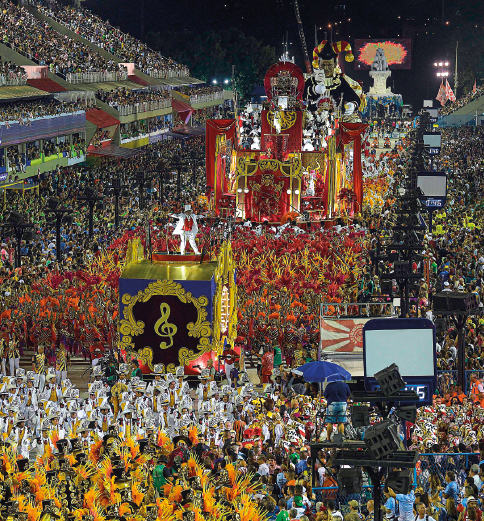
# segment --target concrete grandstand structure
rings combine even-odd
[[[25,108],[19,120],[0,121],[0,183],[12,182],[57,168],[85,160],[86,155],[93,154],[106,147],[113,151],[121,148],[134,149],[159,140],[174,127],[190,125],[190,116],[204,110],[221,110],[225,99],[232,99],[232,93],[206,86],[203,82],[190,76],[187,68],[150,50],[151,56],[150,68],[139,67],[136,55],[133,62],[126,62],[123,58],[109,52],[62,23],[62,17],[48,17],[41,2],[32,2],[26,7],[19,7],[6,0],[2,0],[4,17],[6,12],[15,20],[16,16],[50,35],[57,35],[64,42],[75,42],[72,47],[82,49],[85,55],[87,47],[96,58],[96,70],[86,70],[78,64],[76,72],[62,71],[40,52],[32,56],[27,45],[19,45],[14,32],[7,29],[0,45],[0,60],[21,68],[26,74],[14,73],[0,77],[0,109],[22,101]],[[61,114],[56,108],[56,114],[34,116],[28,109],[28,101],[48,104],[53,100],[60,105],[70,105],[69,113]],[[148,49],[141,43],[124,34],[136,48]],[[161,64],[158,68],[152,58],[159,55]],[[64,7],[60,4],[54,4],[60,13]],[[73,102],[77,110],[72,114]]]

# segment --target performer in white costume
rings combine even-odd
[[[203,217],[202,215],[198,216],[192,213],[191,205],[185,205],[184,209],[184,213],[172,215],[172,217],[178,218],[178,222],[173,232],[174,235],[180,235],[181,240],[180,247],[180,254],[184,256],[185,252],[187,239],[196,255],[201,255],[197,247],[195,240],[198,230],[197,218]]]

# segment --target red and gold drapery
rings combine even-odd
[[[225,139],[234,141],[235,137],[235,119],[206,120],[206,167],[207,185],[214,194],[214,207],[217,208],[218,200],[224,191],[225,179],[216,179],[217,164],[216,153],[217,136],[224,136]],[[225,175],[225,171],[220,175]]]
[[[361,212],[363,197],[363,184],[361,158],[361,135],[365,132],[368,127],[368,124],[358,123],[340,122],[339,127],[338,144],[348,144],[353,142],[353,173],[354,191],[356,195],[356,199],[358,204],[358,211]]]

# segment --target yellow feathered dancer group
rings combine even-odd
[[[204,467],[183,440],[178,441],[176,447],[161,429],[145,439],[121,438],[116,435],[108,435],[103,440],[97,439],[87,448],[75,438],[62,445],[52,438],[53,450],[48,450],[35,461],[20,458],[7,446],[0,446],[0,520],[5,521],[146,521],[262,521],[266,513],[251,499],[259,486],[252,475],[239,473],[231,463],[214,475]],[[168,460],[177,471],[160,486],[153,478],[155,469],[161,461],[168,466]]]

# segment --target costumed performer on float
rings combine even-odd
[[[343,113],[343,120],[348,121],[360,121],[358,112],[360,108],[363,91],[359,83],[346,76],[337,65],[338,53],[346,50],[346,62],[354,59],[350,45],[346,42],[337,42],[333,43],[323,40],[313,51],[313,64],[314,74],[306,79],[303,98],[307,103],[308,108],[312,113],[321,111],[320,103],[324,106],[327,98],[331,98],[337,108],[342,101]]]
[[[178,218],[178,222],[173,232],[173,235],[180,235],[181,242],[180,243],[180,254],[184,255],[185,253],[187,238],[196,256],[200,254],[196,244],[195,238],[198,232],[197,218],[205,217],[202,215],[198,216],[192,213],[191,205],[188,204],[184,206],[184,213],[176,214],[172,214],[171,217]]]

